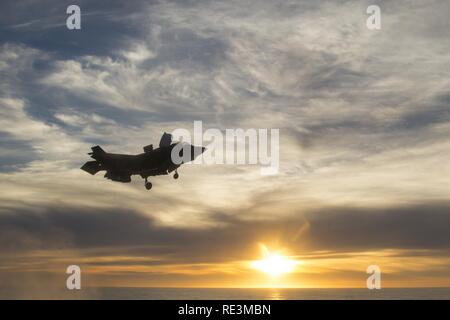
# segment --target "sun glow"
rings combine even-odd
[[[261,246],[263,253],[263,259],[254,261],[251,263],[252,267],[260,271],[268,274],[272,276],[278,276],[282,274],[293,272],[296,265],[299,264],[299,261],[293,260],[276,252],[271,252],[263,245]]]

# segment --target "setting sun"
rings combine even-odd
[[[295,260],[289,259],[289,258],[278,253],[271,253],[264,245],[261,246],[263,253],[263,259],[252,262],[252,267],[260,271],[268,274],[272,276],[277,276],[294,271],[294,266],[300,263]]]

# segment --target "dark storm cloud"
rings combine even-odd
[[[393,248],[418,249],[434,248],[435,249],[450,248],[450,206],[447,202],[441,204],[419,205],[414,206],[382,209],[380,208],[369,210],[347,208],[321,212],[310,216],[310,242],[314,247],[333,250],[347,250]]]
[[[163,255],[170,259],[174,258],[187,260],[194,259],[215,260],[223,255],[218,253],[228,252],[232,253],[232,249],[243,248],[254,244],[259,227],[252,231],[243,229],[238,225],[233,225],[224,229],[187,229],[158,226],[154,220],[132,211],[122,210],[103,210],[68,208],[43,210],[14,210],[14,213],[0,215],[0,231],[1,247],[3,252],[15,252],[39,250],[74,249],[94,249],[94,255],[103,251],[108,253],[108,248],[114,248],[112,255]]]
[[[132,211],[120,210],[100,210],[77,208],[66,208],[41,210],[15,210],[14,214],[0,214],[0,235],[2,251],[14,253],[41,250],[71,249],[85,250],[87,255],[109,254],[116,255],[157,256],[164,257],[164,261],[204,262],[245,259],[248,250],[254,249],[255,245],[265,239],[274,239],[294,250],[298,248],[302,254],[317,251],[353,252],[375,249],[402,249],[417,250],[421,249],[444,250],[450,249],[450,204],[432,204],[408,207],[366,210],[350,208],[331,209],[308,213],[296,218],[252,222],[238,219],[221,213],[214,216],[223,226],[206,229],[163,227],[157,224],[154,220]],[[299,230],[306,227],[306,231],[299,235]]]

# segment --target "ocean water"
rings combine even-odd
[[[0,289],[0,298],[5,299],[105,299],[113,300],[115,299],[162,300],[196,300],[200,299],[215,300],[315,300],[371,300],[375,299],[380,300],[396,300],[400,299],[415,300],[431,299],[446,300],[450,300],[450,288],[387,288],[378,290],[358,289],[291,289],[263,288],[259,289],[211,288],[127,288],[108,287],[110,288],[84,288],[78,291],[63,290],[56,292],[46,292],[41,291],[39,294],[27,292],[22,292],[18,295],[12,291]]]
[[[190,299],[194,300],[201,299],[246,300],[322,300],[333,299],[344,300],[367,299],[441,299],[450,300],[450,288],[402,288],[373,290],[363,289],[274,289],[270,288],[254,289],[240,289],[216,288],[212,289],[202,288],[100,288],[96,291],[102,298],[109,299],[174,299],[179,300]]]

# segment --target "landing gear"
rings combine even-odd
[[[148,191],[149,190],[152,188],[152,183],[148,181],[147,182],[147,178],[145,178],[145,187]]]
[[[179,177],[179,175],[177,171],[175,171],[175,173],[173,177],[174,179],[178,179]]]

